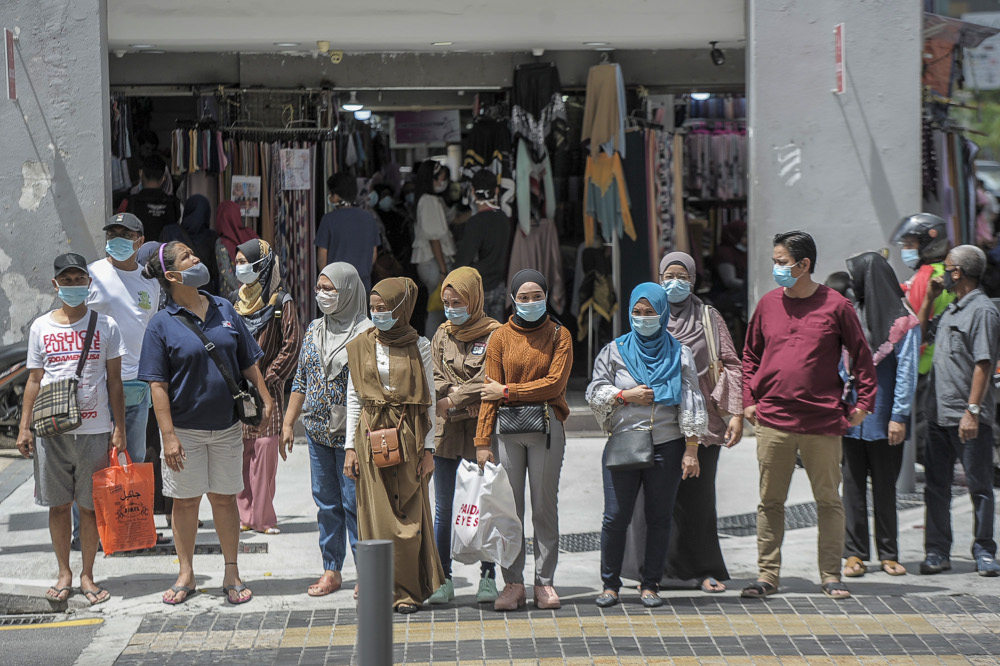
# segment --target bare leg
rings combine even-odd
[[[72,586],[73,576],[70,566],[70,543],[72,530],[71,517],[71,510],[72,502],[58,507],[49,507],[49,522],[50,536],[58,567],[58,575],[56,583],[47,595],[50,599],[62,601],[67,600],[71,590],[67,589],[52,595],[52,591],[57,591],[61,588],[68,588]]]
[[[83,563],[80,578],[80,589],[93,604],[107,599],[111,595],[108,591],[99,589],[94,580],[93,571],[98,545],[98,535],[95,512],[79,506],[81,547]]]
[[[192,588],[196,585],[193,570],[193,558],[198,525],[198,518],[201,496],[193,498],[174,499],[172,513],[172,528],[175,546],[179,562],[179,574],[175,585]],[[184,594],[183,592],[176,593],[168,589],[163,596],[164,600],[171,601]]]
[[[208,493],[208,498],[212,506],[215,526],[224,558],[226,564],[223,585],[228,586],[242,584],[237,563],[238,558],[239,526],[240,519],[235,495],[222,495],[214,493]],[[238,601],[250,598],[253,592],[247,589],[238,593],[232,590],[229,594],[231,601]]]

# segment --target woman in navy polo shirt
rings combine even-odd
[[[274,406],[257,365],[263,353],[230,302],[198,290],[210,280],[207,268],[183,242],[164,243],[145,267],[145,276],[158,279],[169,298],[167,306],[153,317],[145,333],[138,378],[150,383],[154,409],[161,433],[164,495],[174,498],[172,517],[173,534],[180,564],[178,580],[163,596],[163,603],[174,605],[185,602],[195,590],[193,558],[201,497],[207,493],[225,562],[223,589],[232,605],[249,601],[253,595],[240,578],[237,562],[239,519],[236,496],[243,488],[242,463],[243,456],[242,425],[236,417],[234,400],[222,375],[198,336],[181,318],[189,317],[215,346],[235,378],[241,374],[254,384],[264,400],[263,417],[266,422]]]

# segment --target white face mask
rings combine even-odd
[[[339,292],[318,291],[316,294],[316,299],[319,309],[325,314],[332,314],[337,308],[339,301]]]

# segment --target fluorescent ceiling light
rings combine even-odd
[[[372,111],[369,109],[363,109],[354,112],[354,116],[356,120],[363,121],[369,120],[372,116]]]
[[[361,110],[365,107],[358,100],[356,91],[352,91],[348,102],[342,105],[342,110],[350,112],[356,112]]]
[[[448,46],[453,45],[453,42],[449,41],[443,41],[439,42],[434,42],[430,44],[433,46]]]
[[[150,49],[155,48],[155,44],[146,44],[142,43],[144,44],[132,44],[131,43],[130,48],[139,49]]]
[[[287,48],[300,46],[300,44],[296,42],[278,42],[273,44],[278,47],[283,47]]]
[[[597,47],[593,50],[601,52],[607,51],[608,52],[616,50],[614,47],[608,46],[605,46],[601,47]]]
[[[593,47],[603,46],[607,46],[609,44],[606,42],[592,41],[594,42],[584,42],[583,45]]]
[[[690,97],[694,100],[699,101],[706,101],[711,97],[711,93],[691,93]]]

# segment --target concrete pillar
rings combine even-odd
[[[902,216],[919,210],[921,203],[921,111],[920,88],[922,32],[922,3],[918,0],[855,2],[847,0],[747,0],[748,21],[749,171],[750,311],[762,295],[776,286],[771,277],[772,238],[775,233],[796,228],[812,233],[819,247],[815,279],[821,282],[832,272],[845,270],[844,260],[853,253],[885,247],[889,236]],[[839,96],[831,92],[835,82],[834,27],[843,22],[845,38],[846,91]],[[900,263],[898,250],[892,248],[891,261],[901,279],[912,274]]]
[[[15,56],[17,101],[7,101],[6,90],[0,91],[0,298],[0,345],[25,340],[31,321],[54,303],[50,281],[54,256],[72,250],[92,261],[103,255],[102,227],[110,208],[110,124],[108,76],[106,0],[3,0],[0,4],[0,28],[18,28]]]

